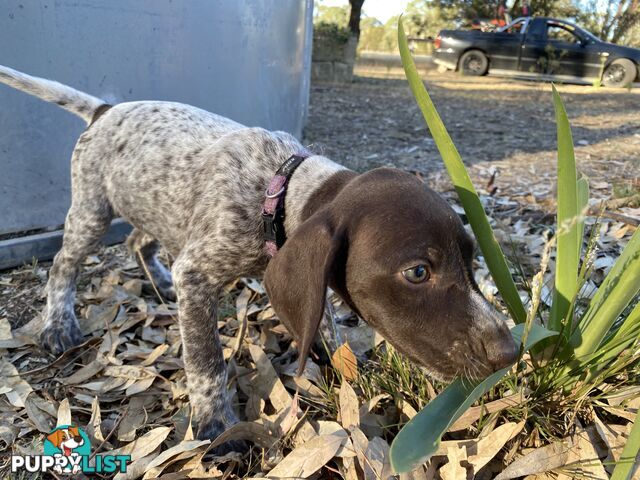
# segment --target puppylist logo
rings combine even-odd
[[[12,455],[11,468],[12,473],[17,473],[21,471],[46,473],[47,471],[52,470],[60,474],[95,473],[126,473],[128,463],[132,460],[130,455],[96,455],[91,458],[91,446],[89,438],[85,432],[77,426],[64,425],[57,427],[47,435],[44,444],[44,450],[43,455]]]

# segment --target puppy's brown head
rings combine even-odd
[[[351,177],[333,197],[330,191],[318,194],[310,200],[309,211],[313,212],[291,236],[266,268],[265,283],[273,307],[298,344],[302,364],[308,353],[323,314],[326,287],[330,286],[364,319],[400,351],[440,379],[448,380],[459,374],[477,377],[486,375],[515,361],[518,351],[502,317],[485,299],[479,291],[472,274],[473,243],[456,214],[442,198],[413,176],[395,169],[382,168]]]

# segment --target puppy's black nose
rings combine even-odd
[[[485,340],[484,344],[487,355],[487,359],[495,371],[502,369],[516,362],[519,355],[519,347],[509,335],[509,338],[501,339],[497,341]]]

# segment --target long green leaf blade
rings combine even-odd
[[[578,249],[578,255],[581,254],[584,235],[584,218],[583,216],[586,212],[589,196],[589,185],[587,179],[582,175],[577,182],[577,190],[578,212],[581,217],[578,223],[578,233],[577,237]]]
[[[580,362],[596,351],[616,320],[640,291],[640,228],[634,234],[622,253],[592,299],[578,326],[571,337],[571,342],[576,360]]]
[[[611,477],[611,480],[630,480],[634,469],[636,456],[640,450],[640,415],[636,413],[636,417],[634,423],[620,458],[616,465]]]
[[[640,302],[638,302],[616,331],[614,335],[607,341],[607,343],[600,346],[600,350],[608,346],[617,344],[625,340],[638,339],[638,331],[640,328]]]
[[[526,319],[526,313],[501,248],[496,240],[478,195],[468,175],[460,156],[428,94],[420,78],[409,50],[401,18],[398,23],[398,40],[401,57],[406,76],[413,94],[423,115],[459,197],[491,274],[501,295],[504,300],[511,315],[516,323],[523,323]]]
[[[391,465],[394,472],[399,473],[410,471],[419,465],[427,461],[438,449],[441,438],[453,423],[479,398],[502,379],[510,370],[511,366],[496,372],[480,382],[473,383],[459,379],[453,382],[403,427],[393,441],[390,452]],[[558,334],[533,323],[527,337],[524,351],[528,350],[543,339]],[[516,343],[521,343],[524,332],[525,324],[519,324],[512,328],[511,332]]]
[[[581,229],[578,217],[579,212],[578,185],[572,136],[565,108],[556,88],[552,85],[557,128],[558,155],[557,166],[557,239],[555,284],[553,300],[549,321],[549,327],[559,332],[562,328],[562,320],[566,318],[570,311],[571,302],[577,291],[577,275],[580,256],[580,241],[577,235]],[[568,337],[570,328],[565,328],[564,333]]]

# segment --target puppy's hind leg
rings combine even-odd
[[[127,245],[129,249],[134,256],[138,264],[163,298],[172,301],[176,301],[176,295],[170,271],[162,264],[158,257],[158,252],[160,247],[159,242],[149,235],[138,229],[134,229],[127,240]]]
[[[66,217],[62,248],[55,257],[49,275],[47,286],[47,301],[45,325],[41,337],[43,347],[57,354],[82,342],[82,335],[74,311],[74,305],[76,288],[75,283],[80,262],[90,253],[97,248],[102,237],[108,228],[113,215],[111,206],[107,200],[93,195],[91,199],[74,193],[73,203]]]

